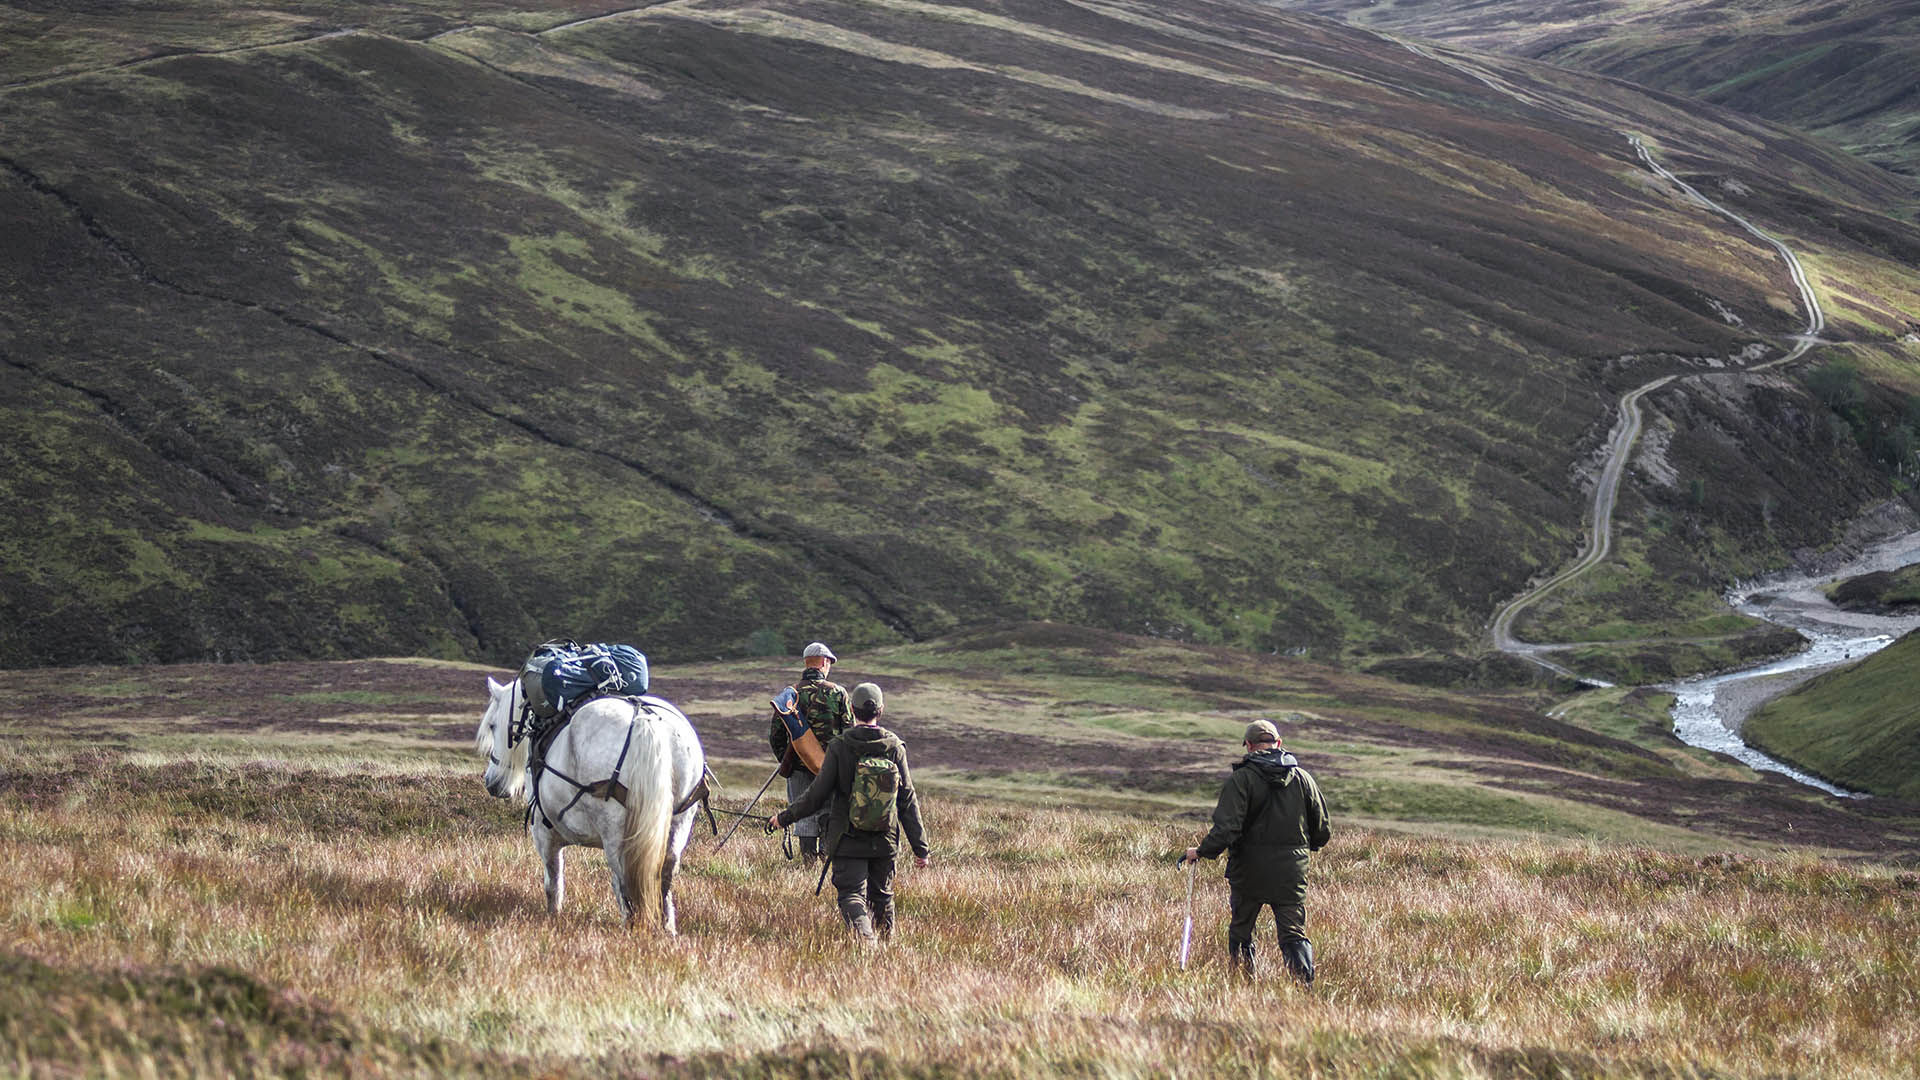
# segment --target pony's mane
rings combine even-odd
[[[494,743],[494,734],[492,720],[493,705],[491,698],[488,707],[484,710],[476,730],[474,742],[474,753],[484,756],[491,751]]]
[[[517,677],[501,688],[507,691],[504,698],[496,691],[490,692],[490,700],[476,731],[475,752],[482,755],[493,753],[496,747],[504,747],[508,740],[508,733],[519,707],[520,683]],[[528,739],[522,739],[503,754],[501,768],[507,770],[508,782],[507,797],[522,805],[529,801],[530,793],[527,787],[527,769],[530,747]]]

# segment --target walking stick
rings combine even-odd
[[[1186,911],[1179,956],[1179,966],[1182,971],[1187,969],[1193,925],[1193,898],[1196,861],[1187,861],[1188,881]]]
[[[751,814],[754,806],[770,786],[773,781],[780,775],[780,768],[777,767],[746,807],[735,820],[728,833],[715,848],[716,853],[725,846],[737,830],[742,822]]]
[[[845,830],[835,837],[831,849],[823,855],[821,873],[817,882],[814,895],[818,896],[823,888],[827,875],[840,843],[844,838]]]

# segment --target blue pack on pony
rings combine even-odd
[[[566,713],[576,703],[587,697],[608,695],[643,696],[650,686],[647,658],[631,645],[595,643],[553,655],[542,665],[540,677],[540,698],[550,714]]]
[[[636,696],[648,692],[649,678],[647,658],[632,646],[600,643],[583,645],[571,639],[554,639],[537,646],[524,662],[520,675],[522,697],[533,728],[543,728],[580,702],[595,695]]]

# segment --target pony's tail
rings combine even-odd
[[[621,843],[625,891],[636,917],[643,917],[657,924],[662,916],[661,874],[664,864],[672,815],[673,789],[668,734],[642,710],[635,720],[633,755],[623,782],[627,790],[627,815]]]

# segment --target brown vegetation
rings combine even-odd
[[[889,690],[926,798],[934,867],[903,874],[900,938],[880,957],[856,953],[805,869],[781,860],[776,843],[747,830],[721,853],[699,832],[679,885],[680,939],[624,930],[595,853],[575,848],[568,911],[550,919],[518,812],[484,795],[467,740],[480,703],[478,669],[396,662],[8,673],[0,763],[0,928],[0,1051],[19,1072],[357,1075],[756,1076],[1278,1075],[1583,1076],[1904,1075],[1920,1046],[1913,936],[1920,931],[1920,875],[1871,861],[1822,858],[1846,810],[1823,811],[1779,786],[1722,780],[1654,826],[1646,788],[1602,782],[1583,737],[1658,773],[1667,755],[1536,717],[1509,741],[1457,747],[1439,734],[1460,699],[1437,693],[1327,709],[1345,721],[1290,713],[1282,724],[1336,803],[1336,842],[1316,858],[1309,912],[1322,978],[1307,992],[1270,969],[1255,987],[1238,986],[1223,963],[1224,889],[1210,864],[1199,882],[1193,968],[1175,965],[1185,885],[1171,858],[1196,837],[1245,710],[1218,699],[1190,704],[1194,735],[1145,737],[1091,724],[1041,686],[1134,703],[1098,722],[1174,731],[1184,690],[1163,701],[1125,671],[1187,671],[1218,694],[1366,688],[1324,668],[1075,631],[1011,628],[916,653],[859,658]],[[704,728],[734,806],[768,763],[753,742],[766,671],[735,665],[659,672]],[[1501,755],[1519,755],[1495,782],[1557,787],[1559,799],[1608,801],[1668,850],[1627,841],[1550,839],[1467,798]],[[1433,756],[1459,802],[1442,804],[1438,785],[1395,787],[1394,744]],[[1773,799],[1773,841],[1738,841],[1736,817]],[[1412,817],[1339,812],[1340,802],[1393,795]],[[1083,772],[1076,788],[1024,779],[1046,768]],[[307,710],[293,723],[260,723],[286,704]],[[1139,777],[1105,767],[1129,757],[1148,770]],[[203,719],[188,704],[199,695],[221,704]],[[1460,752],[1485,759],[1472,776],[1460,771]],[[1888,836],[1908,827],[1883,809]]]

